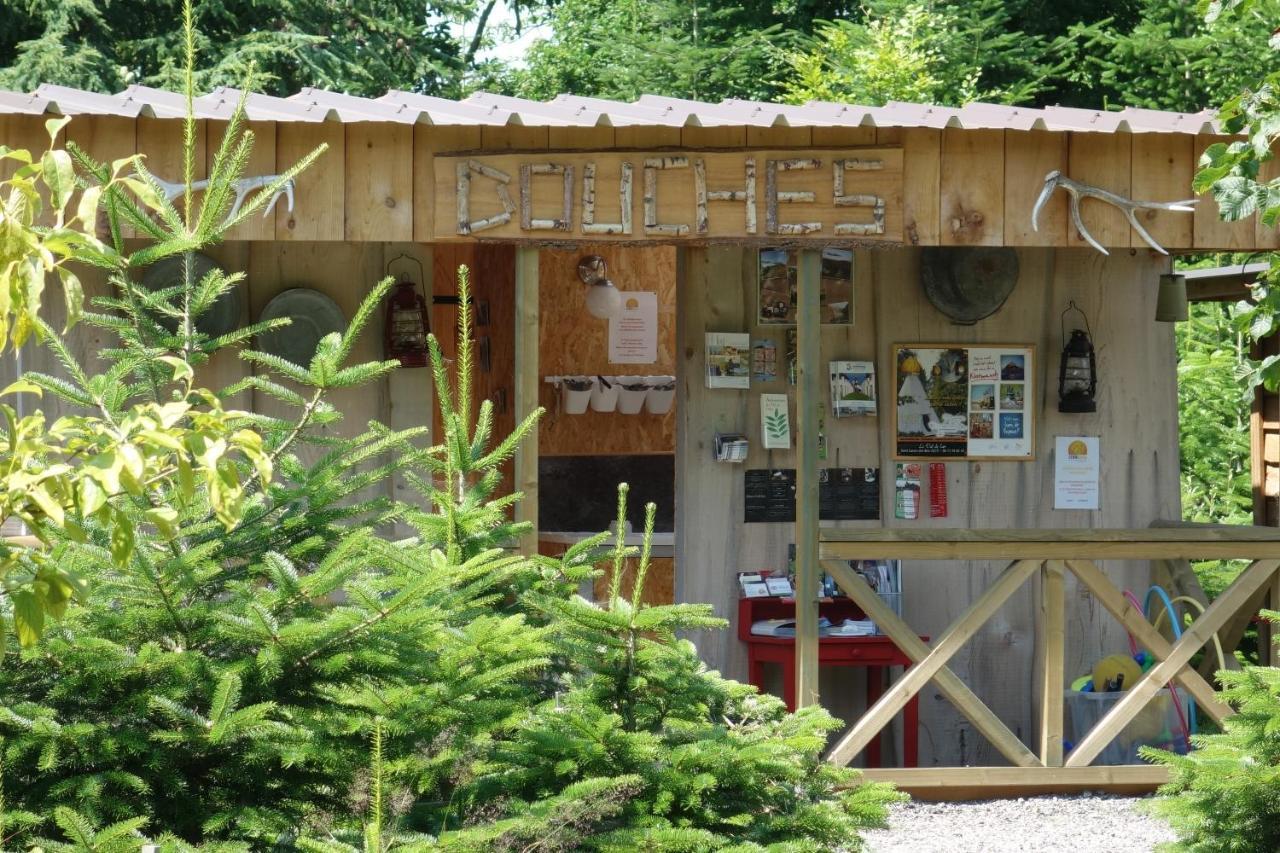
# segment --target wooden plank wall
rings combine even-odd
[[[880,418],[827,420],[828,466],[880,466],[887,482],[882,489],[882,522],[843,522],[842,526],[919,526],[993,528],[1143,527],[1156,518],[1179,518],[1177,413],[1172,326],[1153,322],[1157,278],[1169,262],[1148,252],[1118,253],[1108,258],[1089,250],[1019,249],[1020,283],[999,313],[973,326],[956,326],[932,308],[919,288],[919,254],[913,250],[856,253],[854,327],[823,329],[822,359],[875,359],[879,373]],[[795,452],[759,450],[759,393],[789,390],[784,382],[753,385],[750,391],[707,390],[703,382],[703,332],[751,330],[753,337],[782,333],[753,326],[755,253],[729,246],[687,250],[687,271],[680,290],[679,447],[677,552],[682,558],[676,599],[711,602],[726,619],[736,613],[735,571],[784,567],[792,524],[742,524],[742,467],[712,462],[710,446],[715,431],[747,431],[753,445],[747,467],[793,467]],[[891,417],[884,414],[884,401],[895,399],[889,367],[892,343],[924,342],[1028,342],[1038,345],[1037,461],[947,463],[949,514],[945,519],[893,520]],[[955,661],[957,672],[1031,745],[1036,717],[1032,672],[1036,639],[1030,586],[991,620]],[[905,616],[921,633],[936,636],[1003,568],[994,564],[916,563],[905,566]],[[1099,413],[1063,416],[1056,411],[1056,374],[1061,346],[1060,313],[1071,298],[1087,312],[1099,353]],[[1060,433],[1102,436],[1102,511],[1052,511],[1052,438]],[[1002,763],[998,754],[942,699],[926,691],[921,707],[921,762],[948,765]],[[1086,593],[1071,582],[1067,586],[1068,678],[1085,672],[1099,656],[1126,649],[1123,633]],[[745,650],[731,631],[697,638],[708,664],[738,678],[745,677]],[[822,673],[823,703],[846,718],[860,709],[859,677],[835,670]],[[1146,589],[1147,565],[1114,563],[1106,569],[1135,590]]]
[[[246,310],[242,321],[256,320],[268,302],[284,290],[295,287],[313,288],[332,298],[350,319],[362,298],[383,275],[387,261],[403,252],[422,259],[429,276],[432,267],[430,247],[411,243],[320,243],[230,241],[207,250],[224,268],[246,272]],[[364,431],[370,418],[401,428],[427,423],[433,397],[427,370],[405,370],[395,372],[392,379],[357,388],[337,391],[329,399],[346,417],[328,429],[337,435],[354,436]],[[197,379],[208,388],[224,388],[246,375],[249,366],[232,351],[223,351],[208,364]],[[91,372],[97,364],[95,353],[113,344],[108,335],[86,326],[79,326],[67,337],[72,350]],[[379,311],[352,353],[354,362],[383,359],[383,313]],[[47,349],[30,343],[24,347],[22,369],[57,374],[63,373]],[[287,414],[287,407],[266,395],[245,392],[232,404],[271,414]],[[52,282],[42,315],[58,329],[63,325],[63,310],[60,287]],[[81,276],[87,298],[108,293],[109,285],[98,271],[84,270]],[[7,385],[17,371],[17,359],[10,348],[0,355],[0,387]],[[47,398],[38,403],[50,421],[72,410],[55,399]],[[313,460],[325,451],[309,446],[300,448],[300,457]],[[399,481],[387,485],[403,498],[411,497]],[[510,376],[510,359],[505,368]]]
[[[540,252],[540,301],[544,308],[540,315],[540,376],[575,375],[675,375],[676,279],[676,248],[664,246],[644,247],[596,246],[588,250],[544,250]],[[540,427],[540,455],[674,453],[675,409],[665,415],[602,413],[590,411],[582,415],[564,415],[556,389],[544,381],[540,387],[540,403],[548,411]],[[604,256],[612,280],[622,292],[649,291],[657,293],[659,328],[657,362],[651,365],[621,365],[608,362],[608,321],[592,317],[585,308],[586,286],[581,283],[576,270],[579,259],[589,251]]]
[[[909,245],[1011,245],[1075,246],[1081,243],[1064,216],[1065,205],[1058,200],[1038,233],[1029,231],[1030,209],[1048,170],[1058,167],[1070,177],[1141,199],[1168,201],[1187,197],[1196,160],[1205,147],[1223,138],[1211,135],[1074,133],[912,128],[682,128],[412,127],[375,123],[252,123],[258,143],[251,172],[281,171],[323,143],[329,150],[299,179],[295,213],[278,208],[272,229],[267,223],[247,223],[235,236],[246,239],[386,241],[431,241],[436,233],[434,205],[436,153],[567,150],[760,148],[815,149],[866,146],[902,146],[904,159],[903,242]],[[175,119],[80,117],[70,123],[66,133],[105,160],[138,150],[162,178],[176,179],[179,124]],[[1144,220],[1168,249],[1223,250],[1268,249],[1280,244],[1276,229],[1217,221],[1217,204],[1206,195],[1192,214],[1144,213]],[[1095,200],[1081,207],[1086,225],[1107,247],[1145,247],[1114,211]],[[43,147],[44,117],[0,116],[0,144]],[[222,123],[201,123],[202,151],[216,151]]]

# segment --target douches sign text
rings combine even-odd
[[[807,240],[826,242],[902,239],[902,151],[895,148],[833,150],[635,153],[631,152],[579,152],[452,156],[435,158],[435,239],[588,240],[654,241]]]

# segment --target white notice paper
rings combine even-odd
[[[620,312],[609,320],[609,362],[619,364],[652,364],[657,362],[657,294],[653,292],[628,292],[622,292],[623,306]]]
[[[1099,437],[1071,436],[1056,436],[1055,441],[1054,466],[1055,470],[1054,509],[1078,509],[1099,510],[1100,442]]]

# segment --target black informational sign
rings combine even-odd
[[[819,518],[825,520],[876,520],[880,518],[879,468],[828,468],[819,471]]]
[[[795,469],[749,469],[744,472],[744,523],[795,522]]]
[[[819,518],[825,520],[876,520],[880,518],[879,468],[828,468],[819,471]],[[744,472],[744,523],[795,522],[796,485],[794,469],[749,469]]]

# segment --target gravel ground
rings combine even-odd
[[[1175,839],[1167,824],[1136,809],[1142,798],[1111,797],[1083,795],[951,803],[910,802],[891,807],[890,829],[867,832],[865,836],[869,853],[1047,853],[1088,848],[1109,853],[1147,853],[1160,843]]]

